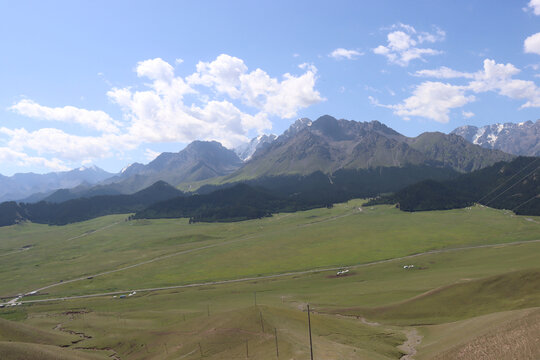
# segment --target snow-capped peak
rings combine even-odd
[[[268,135],[262,134],[254,138],[248,143],[243,144],[234,149],[239,158],[244,161],[248,161],[253,155],[257,150],[265,144],[268,144],[274,141],[277,137],[273,134]]]
[[[535,122],[529,120],[524,122],[516,123],[498,123],[479,127],[465,125],[455,129],[452,133],[461,136],[472,143],[486,148],[497,149],[517,155],[539,156],[540,152],[540,119]]]
[[[129,164],[123,168],[121,169],[120,173],[124,173],[127,169],[133,165],[133,163],[131,163]]]

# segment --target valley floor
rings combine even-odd
[[[314,359],[532,359],[540,357],[540,344],[536,335],[540,332],[540,233],[540,218],[515,216],[508,212],[482,207],[448,211],[405,213],[388,206],[362,208],[360,199],[328,209],[319,209],[245,222],[221,224],[188,224],[186,219],[125,221],[126,216],[111,216],[61,227],[25,224],[0,229],[0,295],[6,304],[19,294],[38,293],[17,299],[18,305],[0,308],[0,352],[2,359],[31,358],[54,359],[241,359],[308,359],[310,355],[306,304],[310,304]],[[336,274],[341,268],[350,270],[341,276]]]

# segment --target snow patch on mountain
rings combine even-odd
[[[535,122],[528,121],[517,123],[500,123],[479,127],[466,125],[456,128],[452,133],[460,136],[473,143],[486,148],[497,149],[513,154],[517,155],[540,156],[540,119]]]
[[[235,152],[242,161],[248,161],[253,155],[257,150],[266,144],[272,143],[277,137],[276,135],[272,134],[268,135],[264,134],[256,137],[252,139],[249,143],[243,144],[234,149]]]

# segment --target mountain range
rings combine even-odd
[[[71,188],[83,185],[88,187],[113,176],[113,174],[105,171],[95,166],[83,167],[69,171],[59,172],[53,172],[45,174],[25,173],[18,173],[9,177],[0,175],[0,201],[19,200],[24,199],[34,194],[39,194],[36,198],[43,198],[55,190],[65,188]]]
[[[242,168],[227,177],[226,181],[248,179],[272,175],[299,174],[307,175],[316,171],[331,173],[340,169],[362,169],[378,167],[428,164],[433,166],[450,167],[461,172],[473,171],[502,160],[511,160],[513,156],[497,150],[489,150],[470,143],[461,137],[453,134],[448,135],[441,133],[424,133],[414,138],[407,137],[377,121],[365,122],[338,120],[331,116],[325,115],[312,122],[304,119],[299,120],[288,130],[274,141],[258,149]]]
[[[241,167],[243,163],[233,150],[226,149],[217,141],[194,141],[179,152],[175,153],[167,152],[162,153],[149,163],[145,165],[138,163],[131,164],[116,175],[111,177],[92,187],[82,186],[71,189],[62,189],[41,200],[52,202],[60,202],[76,198],[100,195],[130,194],[143,189],[158,181],[164,181],[175,186],[181,183],[194,182],[229,174]]]
[[[449,190],[459,174],[475,174],[481,169],[492,169],[495,164],[505,164],[516,157],[499,150],[485,148],[470,142],[458,134],[424,133],[416,137],[407,137],[377,121],[361,122],[340,119],[325,115],[314,121],[304,118],[298,120],[280,136],[259,136],[242,149],[229,150],[216,141],[195,141],[176,153],[164,152],[146,165],[138,163],[132,164],[114,176],[97,168],[81,168],[70,172],[41,175],[44,179],[59,177],[69,185],[52,193],[34,195],[36,203],[3,202],[0,206],[0,222],[7,224],[28,220],[48,224],[63,224],[108,214],[137,212],[136,217],[165,217],[188,216],[194,221],[232,221],[265,216],[276,211],[289,211],[324,206],[358,197],[375,197],[380,194],[395,192],[399,196],[405,187],[408,198],[420,199],[418,189],[432,195],[422,204],[411,209],[422,209],[427,206],[452,207],[470,203],[461,199],[466,191],[456,192]],[[489,170],[481,176],[481,183],[489,185],[489,177],[497,178],[497,170]],[[187,194],[176,189],[181,183],[184,188],[194,185]],[[433,189],[439,189],[444,196],[440,199],[433,195]],[[455,183],[466,187],[467,180]],[[481,193],[481,186],[472,193]],[[527,188],[525,196],[534,191]],[[254,203],[252,199],[259,199],[261,204]],[[89,174],[82,180],[82,174]]]
[[[199,187],[202,180],[208,183],[235,183],[243,180],[288,175],[308,175],[318,171],[327,174],[332,174],[341,169],[366,169],[384,167],[420,166],[447,167],[460,172],[468,172],[488,166],[498,161],[509,161],[513,156],[498,150],[487,149],[469,142],[460,134],[424,133],[416,137],[407,137],[377,121],[363,122],[340,120],[326,114],[314,121],[306,118],[297,119],[279,138],[274,135],[260,135],[241,147],[231,150],[214,141],[195,141],[176,153],[166,152],[161,154],[148,164],[133,163],[117,174],[111,174],[97,168],[82,168],[69,172],[40,175],[32,174],[17,174],[10,178],[0,177],[1,190],[0,200],[17,200],[27,202],[47,201],[57,203],[77,198],[104,195],[130,194],[141,190],[160,180],[175,186],[188,184],[182,188],[192,191]],[[27,181],[19,180],[25,177],[34,179],[34,186],[26,186]],[[535,125],[531,122],[516,127],[525,128]],[[49,181],[50,178],[62,180]]]
[[[455,129],[451,133],[461,136],[471,143],[476,144],[489,149],[497,149],[515,155],[540,156],[540,119],[535,122],[529,121],[516,124],[512,123],[497,124],[487,125],[479,128],[475,126],[467,125]]]

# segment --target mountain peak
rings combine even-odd
[[[241,160],[246,161],[250,160],[256,151],[261,148],[273,142],[277,137],[276,135],[272,134],[268,135],[262,134],[254,138],[248,143],[243,144],[234,149],[234,150]]]
[[[516,155],[540,156],[540,119],[535,122],[529,120],[521,123],[499,123],[487,125],[480,127],[465,125],[457,128],[450,133],[456,134],[468,141],[489,149],[498,149]]]
[[[308,127],[312,126],[313,122],[308,118],[299,118],[292,124],[291,125],[280,137],[287,138],[295,135],[302,130],[307,127]]]
[[[439,133],[427,133],[415,138],[408,138],[378,121],[361,122],[336,118],[326,114],[313,121],[306,119],[298,119],[276,141],[256,152],[250,161],[234,175],[240,179],[289,174],[307,175],[317,171],[332,173],[341,169],[354,169],[429,164],[442,167],[450,167],[459,171],[468,171],[490,165],[496,161],[511,159],[511,155],[496,151],[490,151],[468,143],[458,136]]]

